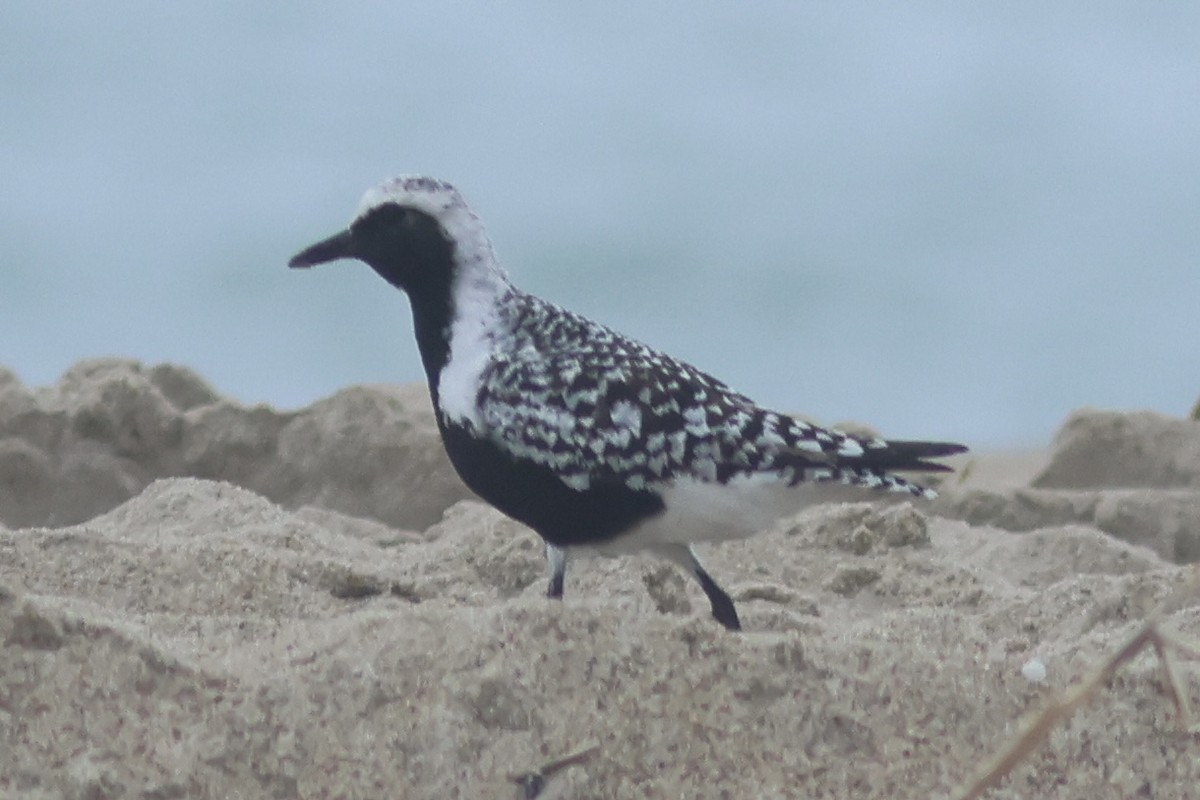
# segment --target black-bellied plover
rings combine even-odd
[[[368,191],[349,228],[299,253],[288,264],[298,269],[340,259],[360,259],[410,298],[417,341],[446,451],[463,481],[483,499],[543,537],[550,567],[549,596],[561,598],[568,552],[578,547],[610,554],[647,550],[679,563],[696,577],[711,603],[713,617],[730,629],[741,628],[734,603],[705,570],[692,548],[694,542],[743,538],[766,528],[776,518],[857,487],[931,497],[933,492],[892,474],[896,471],[947,471],[947,466],[927,460],[965,451],[960,444],[856,437],[764,408],[700,370],[515,287],[499,264],[480,220],[452,185],[429,177],[396,178]]]

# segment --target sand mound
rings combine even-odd
[[[1011,735],[1015,720],[1070,683],[1132,632],[1147,612],[1191,574],[1188,568],[1071,519],[1020,533],[937,516],[980,487],[962,486],[935,506],[846,504],[809,510],[748,541],[706,548],[707,565],[738,601],[747,632],[731,635],[709,619],[703,594],[673,567],[644,558],[575,560],[563,603],[545,600],[541,545],[535,536],[476,501],[459,502],[417,533],[319,507],[286,508],[232,483],[176,477],[151,482],[126,502],[78,525],[0,531],[0,796],[40,798],[517,797],[509,778],[591,743],[600,746],[592,758],[552,778],[541,798],[743,797],[920,798],[946,795]],[[1052,736],[993,797],[1188,798],[1200,782],[1196,738],[1179,731],[1152,657],[1124,668],[1104,693]],[[221,439],[221,426],[200,427],[193,412],[228,405],[201,390],[181,379],[161,395],[175,412],[139,415],[134,441],[109,432],[96,452],[137,465],[168,462],[185,447],[117,456],[155,435],[168,444],[188,429]],[[61,481],[70,446],[93,447],[69,424],[79,413],[63,407],[54,443],[27,432],[20,439],[47,456],[47,475]],[[361,441],[384,436],[398,391],[350,391],[362,404]],[[308,409],[310,432],[352,427],[344,399]],[[1200,596],[1170,614],[1165,626],[1200,640]],[[50,406],[17,384],[31,423]],[[1045,682],[1029,681],[1021,668],[1035,658],[1047,667]],[[1185,670],[1191,703],[1200,708],[1200,676]],[[272,442],[298,417],[262,409],[283,421]],[[364,497],[388,476],[370,475]],[[231,461],[250,476],[253,459]],[[0,402],[0,420],[17,416]]]
[[[424,387],[353,387],[297,412],[281,412],[262,405],[247,407],[220,396],[191,370],[173,365],[146,366],[131,360],[97,359],[77,363],[54,387],[26,389],[9,370],[0,374],[0,520],[9,526],[64,525],[87,520],[132,497],[157,477],[187,476],[228,480],[291,508],[308,503],[376,519],[397,527],[423,528],[437,520],[448,505],[471,495],[456,477],[443,452]]]
[[[1056,438],[1050,462],[1033,481],[1035,487],[1060,489],[1083,488],[1120,488],[1131,487],[1200,489],[1200,420],[1170,418],[1153,412],[1127,413],[1099,411],[1079,411],[1070,417]]]
[[[1167,559],[1179,563],[1200,562],[1200,421],[1175,419],[1148,412],[1130,413],[1083,411],[1073,414],[1060,431],[1042,467],[1027,486],[949,486],[939,508],[941,512],[980,525],[992,525],[1014,531],[1028,531],[1047,526],[1073,524],[1089,525],[1130,543],[1148,546]]]

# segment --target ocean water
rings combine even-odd
[[[694,362],[764,403],[832,422],[857,419],[894,436],[955,438],[983,448],[1044,443],[1070,410],[1085,405],[1185,413],[1200,392],[1200,5],[1069,2],[844,4],[657,2],[632,4],[168,3],[75,4],[16,0],[0,7],[0,359],[33,385],[50,382],[79,357],[111,355],[183,362],[243,401],[297,406],[356,382],[398,382],[422,379],[405,299],[360,265],[341,264],[299,274],[284,267],[294,251],[346,225],[366,187],[395,173],[424,172],[455,180],[481,214],[509,271],[520,285]]]

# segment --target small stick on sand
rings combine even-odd
[[[1142,627],[1116,652],[1074,687],[1064,691],[1044,709],[1031,718],[999,754],[987,762],[970,784],[954,795],[955,800],[976,800],[988,789],[993,787],[1048,738],[1051,731],[1080,707],[1092,699],[1101,687],[1107,683],[1121,666],[1127,663],[1148,647],[1153,647],[1158,656],[1167,692],[1173,702],[1181,729],[1191,730],[1191,713],[1187,697],[1171,658],[1172,651],[1187,658],[1200,659],[1200,646],[1188,643],[1159,629],[1159,623],[1164,616],[1179,607],[1184,599],[1193,595],[1200,589],[1200,569],[1196,569],[1188,583],[1174,592],[1148,616]]]
[[[569,755],[547,763],[535,770],[524,773],[511,775],[510,780],[519,786],[519,797],[525,800],[533,800],[539,796],[544,789],[549,779],[555,774],[569,766],[582,763],[589,759],[598,752],[600,748],[598,744],[591,744]]]

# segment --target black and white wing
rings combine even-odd
[[[628,340],[599,352],[590,347],[547,353],[528,350],[496,360],[484,376],[477,400],[485,435],[513,458],[548,466],[566,485],[581,491],[597,486],[620,484],[635,490],[661,491],[682,477],[722,485],[739,476],[770,472],[785,482],[840,482],[926,494],[926,490],[885,473],[889,470],[944,471],[945,466],[923,460],[960,451],[957,445],[860,439],[764,409],[704,372]]]

